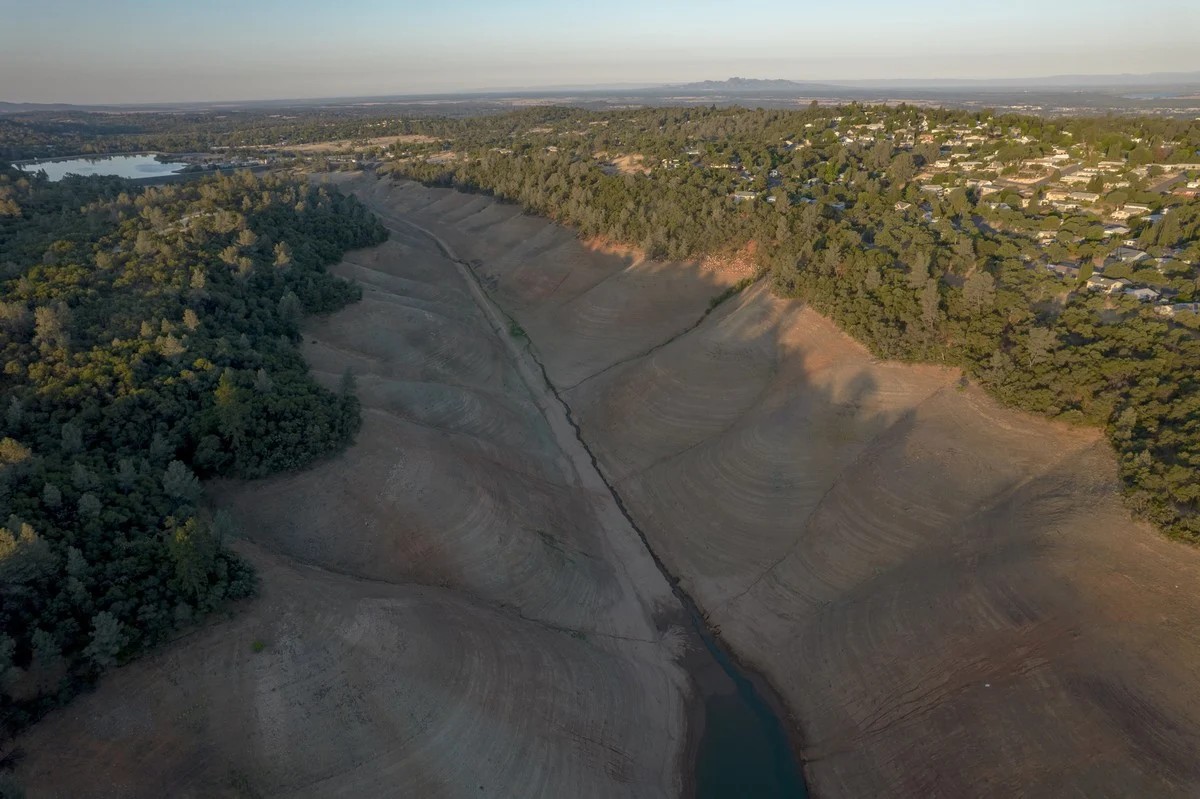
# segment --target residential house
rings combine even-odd
[[[1050,272],[1057,275],[1062,278],[1070,280],[1078,279],[1080,272],[1080,267],[1070,264],[1048,264],[1045,268]]]
[[[750,191],[736,191],[732,196],[735,202],[752,201],[758,197],[758,192]]]
[[[1161,296],[1159,291],[1146,287],[1139,287],[1137,288],[1128,288],[1124,290],[1124,294],[1131,296],[1142,302],[1148,302],[1156,300]]]
[[[1130,281],[1123,279],[1110,279],[1099,275],[1093,274],[1087,281],[1086,287],[1090,290],[1098,290],[1109,295],[1123,290],[1131,285]]]
[[[1148,253],[1128,246],[1123,246],[1114,251],[1113,255],[1120,260],[1129,263],[1134,263],[1150,257]]]
[[[1200,314],[1200,303],[1195,302],[1191,303],[1180,303],[1160,305],[1155,308],[1155,313],[1171,318],[1180,313],[1185,313]]]
[[[1127,207],[1123,207],[1112,211],[1108,216],[1113,220],[1123,222],[1128,220],[1138,215],[1143,212],[1131,210]]]

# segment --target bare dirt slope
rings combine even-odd
[[[486,198],[358,178],[350,183],[379,211],[426,227],[472,257],[495,298],[522,324],[608,473],[651,543],[742,657],[767,675],[787,700],[803,732],[809,781],[820,796],[1200,796],[1200,635],[1199,554],[1132,520],[1119,500],[1113,456],[1098,435],[1003,409],[974,388],[960,389],[952,370],[880,363],[822,318],[795,302],[776,300],[760,285],[730,301],[689,331],[722,282],[683,267],[607,260],[572,243],[569,233]]]
[[[379,248],[353,254],[334,270],[363,284],[363,302],[309,325],[304,349],[318,377],[335,387],[347,366],[356,373],[365,423],[354,448],[305,472],[215,487],[216,502],[232,509],[245,534],[241,548],[261,569],[264,595],[227,622],[212,625],[106,678],[97,692],[52,715],[27,733],[20,745],[29,754],[18,773],[33,797],[387,796],[440,797],[512,796],[665,797],[680,792],[689,680],[680,666],[679,604],[597,475],[539,376],[517,358],[518,348],[479,305],[458,269],[424,236],[399,233]]]
[[[107,678],[99,690],[43,721],[21,742],[29,756],[19,772],[31,797],[437,797],[514,796],[514,785],[532,796],[672,796],[677,778],[672,752],[664,744],[675,740],[679,687],[653,644],[612,647],[522,619],[517,613],[489,607],[447,589],[352,579],[246,547],[263,576],[263,596],[229,621],[206,629]]]
[[[497,304],[519,317],[521,325],[537,347],[556,386],[571,386],[610,365],[634,357],[695,322],[711,298],[745,275],[703,268],[693,263],[664,263],[614,255],[582,247],[573,232],[486,197],[388,183],[372,179],[354,179],[339,175],[334,178],[349,182],[379,215],[401,224],[409,217],[436,224],[451,235],[456,254],[475,263],[475,269]],[[571,338],[561,346],[545,347],[540,344],[569,330]]]

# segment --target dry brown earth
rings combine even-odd
[[[625,796],[677,793],[686,681],[673,659],[676,639],[656,615],[671,604],[664,584],[638,549],[523,362],[467,301],[469,288],[412,224],[429,230],[471,262],[493,298],[519,322],[641,529],[743,659],[770,677],[800,724],[813,793],[827,797],[1200,796],[1200,594],[1200,555],[1131,520],[1119,500],[1112,454],[1096,434],[1005,410],[945,369],[878,362],[817,314],[754,286],[696,324],[711,298],[739,277],[719,270],[635,260],[585,249],[568,231],[486,198],[338,175],[403,234],[340,267],[368,290],[363,304],[314,325],[306,353],[324,380],[353,364],[367,411],[358,446],[312,471],[220,490],[257,543],[242,545],[264,571],[264,597],[246,612],[114,674],[98,690],[38,725],[25,739],[30,796],[236,796],[235,785],[269,796],[387,795],[411,785],[410,795]]]
[[[1001,408],[975,388],[959,389],[952,370],[881,363],[802,304],[775,299],[760,285],[729,302],[687,333],[723,280],[684,265],[603,260],[573,244],[567,232],[483,197],[362,179],[355,188],[379,212],[423,225],[475,263],[493,297],[519,321],[650,542],[742,657],[765,673],[785,697],[803,731],[809,780],[820,796],[1200,796],[1200,593],[1200,552],[1171,542],[1131,518],[1119,500],[1113,455],[1095,431],[1071,428]]]
[[[355,447],[307,471],[260,481],[215,486],[215,499],[233,510],[246,536],[240,547],[262,572],[263,596],[227,622],[215,624],[106,678],[97,692],[44,719],[19,742],[28,755],[19,772],[32,797],[391,796],[666,797],[680,792],[690,684],[680,664],[682,609],[581,448],[565,417],[513,339],[482,311],[461,273],[425,236],[399,233],[379,248],[351,254],[335,271],[363,284],[364,301],[307,327],[305,351],[317,377],[335,386],[347,365],[357,374],[365,421]]]
[[[396,144],[423,144],[437,142],[436,138],[418,134],[408,134],[377,137],[362,139],[348,139],[292,145],[282,148],[289,151],[307,154],[327,154],[365,147],[386,147]]]

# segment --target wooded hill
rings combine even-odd
[[[1016,174],[1022,162],[1068,146],[1089,164],[1108,158],[1161,173],[1173,162],[1200,160],[1200,122],[1143,118],[1051,120],[926,109],[848,106],[791,112],[736,109],[660,109],[597,113],[548,108],[471,120],[417,120],[413,129],[441,139],[423,152],[409,152],[385,167],[398,176],[495,195],[574,227],[584,236],[600,236],[639,246],[651,257],[681,259],[756,244],[760,268],[780,295],[805,299],[882,357],[957,365],[1010,405],[1068,421],[1102,425],[1116,449],[1130,507],[1175,537],[1200,540],[1200,346],[1193,314],[1169,320],[1131,297],[1087,292],[1083,282],[1116,248],[1096,215],[1052,209],[1035,188],[1027,198],[1010,186],[985,199],[972,188],[924,187],[917,176],[957,150],[928,132],[951,128],[1002,132],[983,148],[1001,174]],[[1132,177],[1098,200],[1114,208],[1127,201],[1166,206],[1167,213],[1135,222],[1128,234],[1163,266],[1137,273],[1182,303],[1200,298],[1200,203],[1151,191],[1152,179]],[[1045,270],[1050,259],[1068,257],[1082,265],[1080,276],[1067,282]],[[636,154],[645,168],[614,169],[619,154]],[[871,136],[851,137],[844,132],[869,125]],[[1041,230],[1052,231],[1048,244],[1034,238]]]
[[[204,508],[200,478],[216,475],[253,477],[304,466],[349,444],[359,426],[359,405],[352,393],[335,394],[314,383],[296,346],[302,314],[329,312],[357,299],[359,289],[325,272],[348,249],[380,243],[386,231],[355,199],[296,180],[245,175],[146,189],[116,178],[70,178],[53,184],[0,165],[0,465],[0,670],[4,728],[11,731],[71,695],[104,670],[167,638],[227,602],[254,593],[254,572],[224,546],[232,531],[228,517]]]

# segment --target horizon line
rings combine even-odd
[[[752,78],[733,76],[721,79],[703,78],[680,81],[635,81],[601,82],[590,84],[554,84],[494,87],[490,88],[474,87],[437,90],[426,89],[358,94],[260,97],[240,99],[152,100],[124,102],[118,101],[76,101],[0,100],[0,105],[55,106],[114,108],[197,105],[244,105],[258,103],[273,103],[368,100],[372,99],[435,98],[466,96],[562,92],[600,92],[612,90],[638,90],[679,88],[699,84],[720,84],[734,81],[788,83],[860,90],[909,84],[908,88],[938,88],[938,84],[972,84],[982,88],[992,85],[1019,83],[1023,81],[1074,81],[1109,79],[1177,79],[1200,85],[1200,69],[1145,72],[1081,73],[1064,73],[1018,77],[989,76],[985,77],[952,77],[944,76],[853,78],[786,78],[782,77]],[[1103,83],[1080,88],[1107,88]]]

